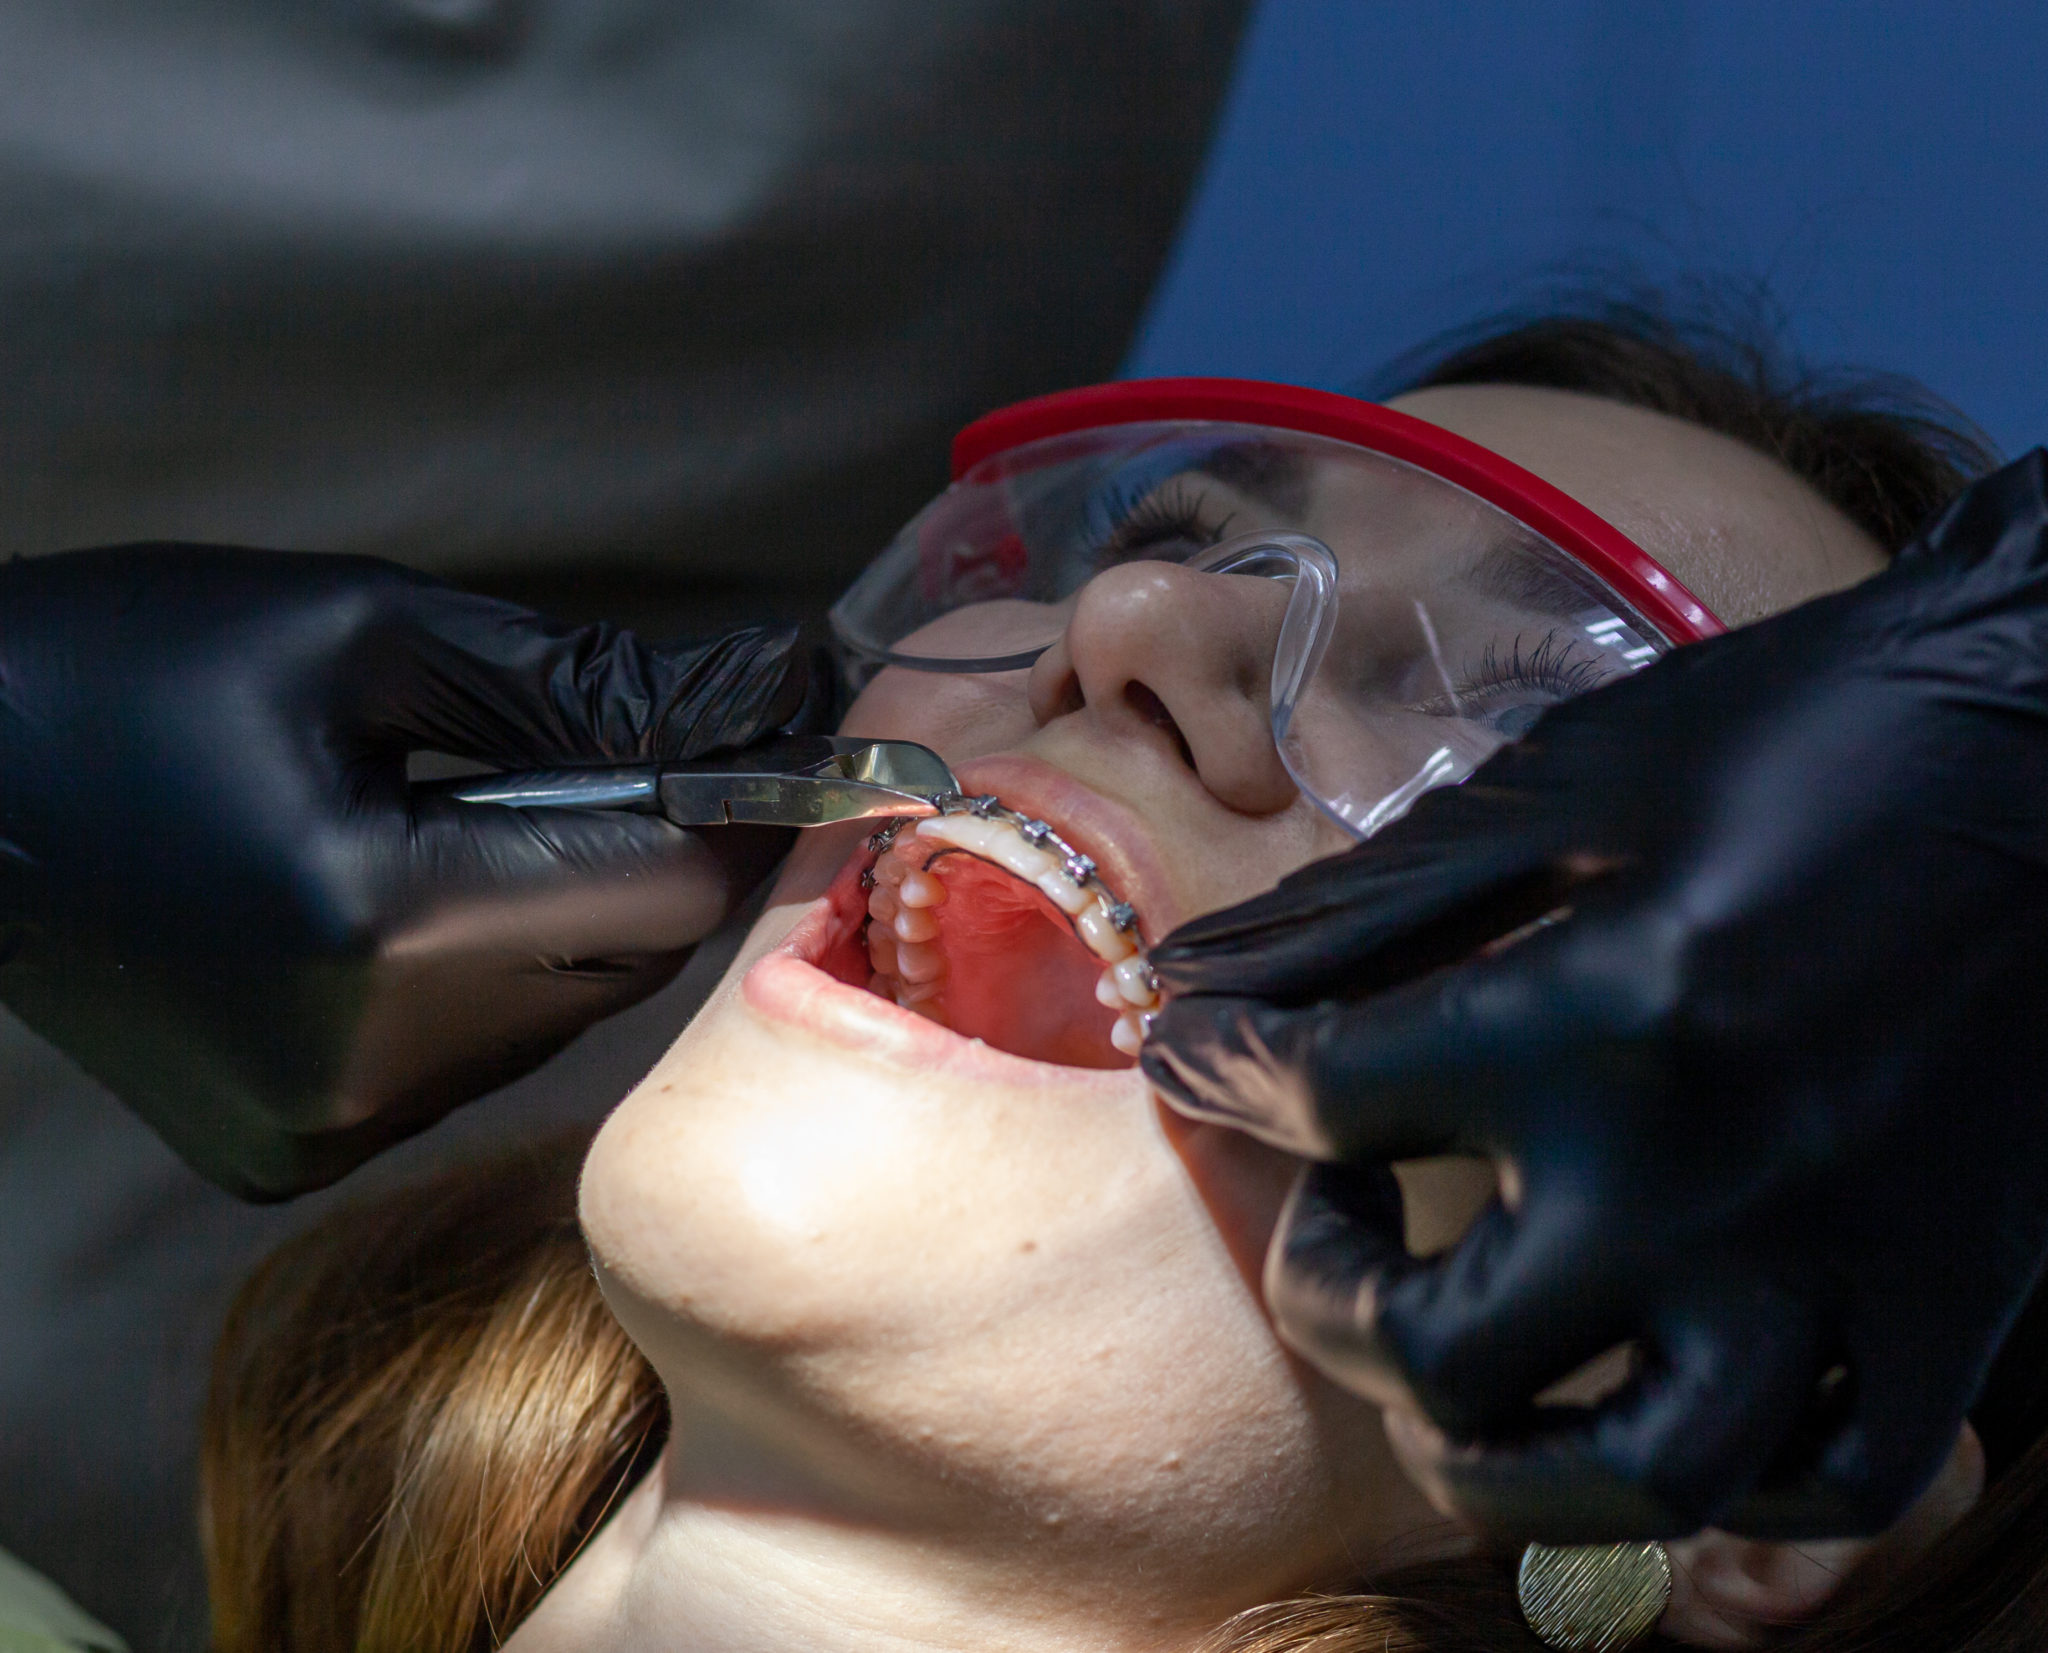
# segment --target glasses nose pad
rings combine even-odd
[[[1188,567],[1205,572],[1259,575],[1291,582],[1288,604],[1276,637],[1270,683],[1270,725],[1275,747],[1297,788],[1312,798],[1318,797],[1291,729],[1297,707],[1322,662],[1335,631],[1338,602],[1338,564],[1328,545],[1309,534],[1283,530],[1260,530],[1227,539],[1190,561]]]
[[[1386,726],[1386,719],[1364,719],[1332,681],[1318,685],[1318,675],[1335,634],[1339,603],[1337,559],[1323,541],[1296,531],[1264,530],[1233,537],[1190,561],[1188,567],[1207,572],[1259,575],[1291,582],[1289,600],[1275,639],[1270,688],[1270,727],[1275,749],[1297,789],[1352,838],[1366,838],[1403,816],[1423,793],[1464,780],[1506,740],[1463,719],[1423,719],[1403,731]],[[1417,604],[1417,613],[1441,675],[1446,670],[1427,613]]]

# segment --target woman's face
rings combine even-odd
[[[772,1504],[877,1525],[1014,1579],[1022,1602],[1113,1603],[1165,1637],[1298,1587],[1341,1583],[1436,1521],[1393,1464],[1373,1408],[1329,1386],[1281,1349],[1258,1301],[1257,1269],[1293,1164],[1245,1138],[1168,1116],[1108,1044],[1090,961],[1059,922],[966,856],[932,864],[944,890],[927,943],[947,983],[934,1015],[904,1009],[866,990],[864,830],[807,834],[732,971],[705,1010],[603,1129],[584,1173],[583,1218],[612,1305],[668,1383],[682,1427],[667,1479],[671,1496]],[[1343,841],[1294,790],[1266,735],[1263,670],[1248,670],[1231,580],[1140,562],[1107,573],[1084,591],[1059,642],[1030,671],[979,677],[882,672],[850,711],[849,733],[916,739],[945,755],[965,784],[1044,820],[1093,858],[1151,941],[1190,917],[1246,898]],[[1661,416],[1563,393],[1476,386],[1420,392],[1393,405],[1476,439],[1544,476],[1625,530],[1724,617],[1749,619],[1876,571],[1879,549],[1789,473],[1734,443]],[[1440,1243],[1471,1211],[1473,1179],[1440,1174],[1410,1183],[1411,1237]],[[1049,1027],[1094,1029],[1047,1061]],[[718,1449],[694,1450],[691,1419],[714,1419]]]

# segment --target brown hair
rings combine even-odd
[[[201,1501],[215,1653],[462,1653],[496,1647],[532,1606],[666,1435],[666,1403],[658,1382],[598,1296],[575,1218],[575,1177],[587,1142],[579,1137],[342,1211],[272,1255],[242,1288],[219,1343],[204,1424]]]
[[[603,1306],[573,1216],[579,1139],[444,1178],[340,1213],[278,1252],[245,1285],[221,1339],[205,1422],[201,1507],[217,1653],[482,1653],[507,1637],[667,1438],[666,1402],[651,1371]],[[1748,443],[1789,466],[1892,550],[1996,456],[1981,435],[1905,380],[1821,378],[1788,369],[1752,329],[1677,322],[1653,305],[1604,301],[1575,315],[1554,313],[1437,351],[1404,384],[1521,383],[1603,396],[1684,418]],[[1789,1653],[2028,1653],[2048,1645],[2048,1448],[2034,1444],[1947,1539],[1901,1576],[1845,1601],[1780,1645]],[[1476,1559],[1411,1567],[1373,1580],[1373,1593],[1277,1603],[1244,1613],[1208,1637],[1204,1653],[1510,1653],[1540,1646],[1521,1623],[1505,1566]]]

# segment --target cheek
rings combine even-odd
[[[1208,806],[1182,816],[1183,794],[1164,797],[1151,814],[1169,824],[1159,833],[1163,843],[1172,846],[1169,867],[1189,918],[1215,912],[1270,892],[1284,877],[1318,860],[1345,852],[1355,842],[1300,795],[1285,809],[1268,817],[1252,818],[1214,809],[1205,798],[1196,802]]]
[[[978,675],[923,673],[891,668],[880,673],[858,696],[841,724],[841,732],[851,736],[909,739],[931,747],[953,764],[1017,746],[1037,728],[1026,697],[1026,672]]]

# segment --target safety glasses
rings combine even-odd
[[[1233,640],[1270,660],[1267,712],[1275,745],[1299,789],[1351,835],[1363,837],[1401,815],[1424,790],[1459,781],[1552,705],[1641,668],[1676,646],[1723,630],[1706,608],[1621,532],[1539,477],[1441,428],[1371,403],[1296,387],[1230,380],[1129,381],[1039,398],[990,415],[963,430],[953,449],[954,484],[919,514],[834,606],[831,624],[855,688],[885,665],[941,674],[1025,670],[1062,635],[1092,582],[1131,563],[1172,564],[1192,576],[1226,578]]]

